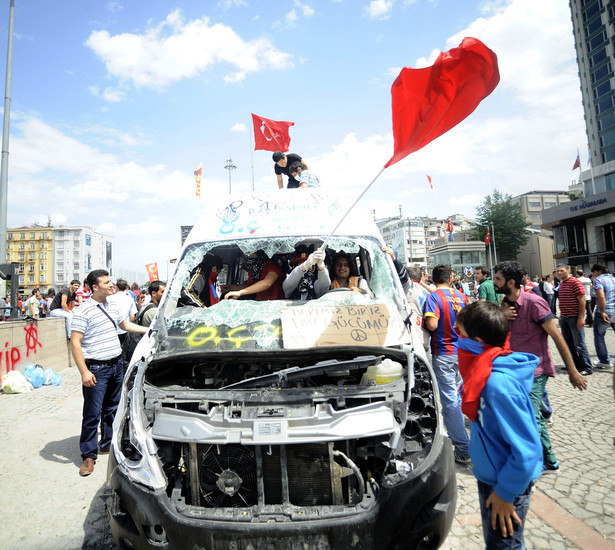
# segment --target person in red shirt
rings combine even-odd
[[[556,266],[557,275],[561,281],[559,288],[560,329],[573,358],[576,367],[581,375],[585,376],[593,374],[593,367],[586,347],[584,334],[586,299],[583,284],[575,277],[571,276],[568,266],[560,264]]]
[[[254,299],[258,301],[285,299],[282,284],[284,276],[281,267],[275,262],[269,259],[264,252],[259,250],[245,258],[245,268],[248,272],[248,280],[246,285],[241,288],[236,290],[232,290],[225,295],[224,299],[236,299],[242,296],[251,295],[255,295]]]

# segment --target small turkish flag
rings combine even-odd
[[[490,229],[488,229],[485,240],[485,245],[488,246],[489,246],[490,242]]]
[[[271,120],[266,118],[251,114],[253,121],[255,145],[255,150],[265,150],[275,152],[275,151],[288,152],[291,139],[289,133],[289,128],[294,125],[294,122],[278,121]]]

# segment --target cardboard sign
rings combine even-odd
[[[410,342],[410,337],[399,313],[393,305],[380,304],[344,306],[314,306],[308,305],[282,309],[281,316],[283,344],[285,349],[294,349],[330,346],[390,346]]]

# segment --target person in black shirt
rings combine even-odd
[[[64,317],[65,321],[68,339],[71,339],[71,328],[72,314],[71,305],[74,301],[76,297],[76,292],[80,285],[80,281],[76,280],[72,280],[69,287],[63,289],[56,294],[50,305],[50,317]]]
[[[289,169],[294,162],[302,162],[309,171],[309,167],[304,159],[300,155],[292,153],[287,154],[287,155],[280,151],[273,152],[272,158],[275,164],[274,169],[277,179],[278,186],[281,190],[283,187],[283,179],[282,175],[284,174],[288,176],[288,183],[287,188],[300,188],[300,182],[291,175]]]

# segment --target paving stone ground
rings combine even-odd
[[[82,402],[79,375],[75,367],[62,370],[63,382],[60,387],[44,387],[31,393],[15,395],[0,394],[0,550],[115,550],[100,496],[105,483],[107,457],[99,458],[94,474],[82,479],[77,473],[80,462],[78,447]],[[578,549],[597,550],[615,549],[615,400],[612,392],[612,370],[600,371],[589,377],[589,388],[585,393],[572,389],[566,374],[560,371],[547,385],[554,412],[554,423],[550,430],[553,446],[561,467],[560,475],[544,476],[538,481],[526,523],[526,541],[528,548],[556,550]],[[441,548],[445,550],[473,550],[483,548],[476,484],[470,467],[457,466],[458,504],[451,532]],[[591,329],[585,329],[591,358],[596,360]],[[615,357],[615,334],[607,332],[608,348]],[[554,346],[552,352],[557,365],[563,365]]]
[[[525,538],[528,548],[569,550],[576,549],[590,550],[615,549],[615,400],[612,387],[613,369],[594,370],[594,374],[588,377],[588,389],[583,392],[573,389],[563,368],[563,363],[555,346],[551,343],[551,350],[558,374],[546,384],[554,414],[554,423],[549,429],[554,451],[560,464],[560,474],[543,475],[537,482],[525,528]],[[458,505],[452,529],[442,548],[446,550],[472,550],[484,548],[476,484],[471,467],[457,465]],[[585,328],[586,342],[592,361],[596,360],[592,328]],[[615,333],[609,329],[606,337],[607,347],[611,353],[611,360],[615,359]]]

